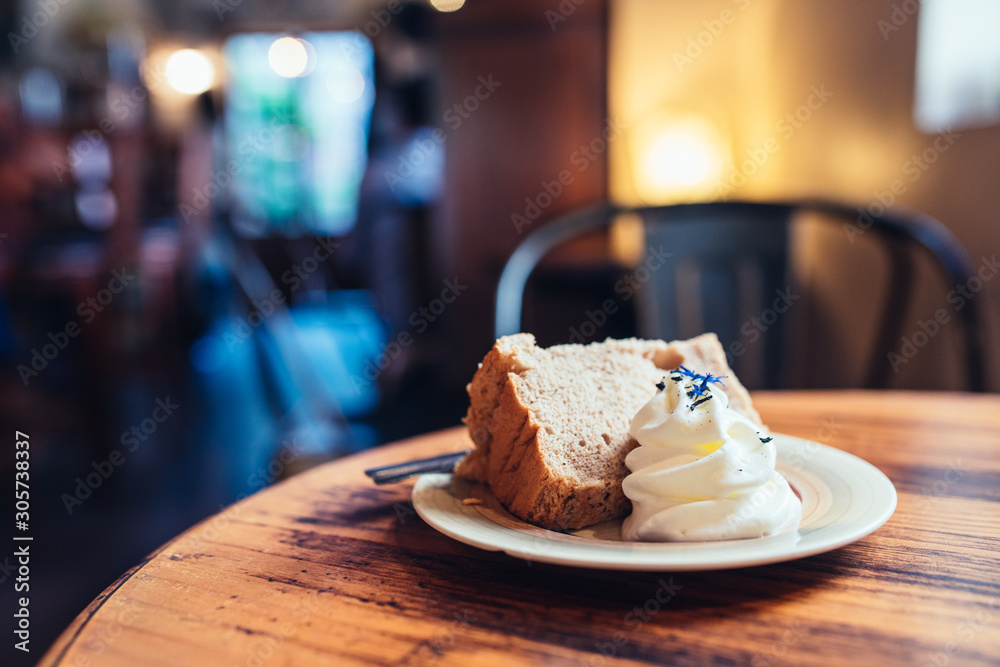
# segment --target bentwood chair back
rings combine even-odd
[[[973,276],[973,263],[967,251],[941,222],[926,215],[891,211],[882,213],[830,201],[808,200],[785,202],[712,202],[653,207],[625,207],[603,204],[576,211],[542,225],[524,239],[506,263],[496,292],[495,331],[496,337],[520,331],[526,284],[541,260],[554,249],[587,234],[607,230],[625,215],[640,220],[651,264],[634,269],[631,284],[642,285],[635,296],[636,332],[639,336],[672,339],[703,331],[715,331],[725,346],[735,373],[751,358],[740,353],[750,340],[762,357],[757,388],[782,388],[793,317],[781,316],[803,295],[789,292],[794,228],[804,218],[840,227],[851,248],[859,236],[869,243],[875,239],[888,270],[888,287],[856,295],[858,311],[875,315],[873,341],[857,341],[869,351],[861,385],[866,388],[886,388],[897,366],[892,360],[909,361],[900,356],[914,325],[905,317],[919,287],[915,279],[915,264],[923,253],[946,286],[966,285]],[[962,370],[969,390],[984,391],[984,381],[976,299],[970,299],[952,313],[960,328]],[[681,327],[685,314],[690,325]]]

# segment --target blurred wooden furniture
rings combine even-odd
[[[442,361],[455,384],[464,384],[492,340],[492,295],[504,263],[525,233],[549,218],[607,198],[609,142],[622,141],[623,128],[609,118],[607,76],[609,2],[601,0],[564,4],[478,0],[453,13],[433,13],[437,38],[435,68],[439,76],[440,114],[434,123],[443,131],[445,144],[445,188],[431,229],[433,283],[457,277],[469,288],[442,317],[453,343]],[[526,229],[513,218],[518,215],[530,224]]]
[[[522,304],[528,279],[541,261],[551,252],[596,231],[606,231],[625,217],[636,220],[646,253],[637,267],[623,268],[624,279],[615,282],[614,311],[636,297],[637,331],[642,337],[670,339],[687,338],[705,331],[715,331],[729,354],[730,364],[748,386],[765,389],[794,388],[782,380],[792,356],[788,350],[803,349],[814,356],[814,346],[804,347],[794,341],[796,318],[783,316],[800,296],[789,294],[794,256],[793,234],[807,219],[844,232],[853,252],[857,236],[879,241],[873,245],[887,276],[884,286],[872,283],[864,293],[854,295],[852,313],[860,323],[872,321],[870,337],[860,325],[854,345],[864,347],[863,388],[886,389],[894,370],[890,354],[900,355],[900,341],[916,325],[907,317],[920,285],[914,278],[920,253],[932,260],[936,280],[947,286],[969,285],[976,272],[970,255],[944,224],[926,215],[894,211],[877,214],[842,203],[819,200],[783,202],[723,201],[652,207],[626,207],[604,204],[588,207],[556,218],[529,234],[511,255],[501,276],[496,293],[495,337],[522,331]],[[974,391],[984,391],[983,364],[977,301],[970,298],[953,310],[959,324],[965,387]],[[756,381],[747,370],[748,352],[759,352],[762,379]],[[609,334],[590,319],[578,328],[591,327],[595,335],[574,342],[601,340]],[[813,262],[833,265],[837,261],[822,253]],[[932,320],[933,332],[922,334],[932,337],[943,325]],[[601,310],[601,299],[594,298],[592,307]],[[681,322],[688,310],[688,323]]]
[[[369,467],[464,449],[471,444],[461,428],[434,433],[321,466],[235,504],[169,542],[115,582],[80,615],[42,659],[41,665],[197,665],[544,664],[602,665],[611,663],[797,665],[997,665],[1000,661],[1000,447],[1000,395],[852,391],[757,393],[755,403],[773,430],[824,442],[867,459],[888,475],[900,495],[896,512],[885,526],[861,541],[826,554],[781,564],[709,573],[627,573],[546,566],[468,547],[434,531],[412,512],[409,483],[376,488],[362,472]],[[662,605],[654,600],[665,584],[674,588],[674,597]]]

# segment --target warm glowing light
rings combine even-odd
[[[660,188],[685,187],[696,185],[704,180],[712,170],[712,157],[710,147],[699,137],[688,133],[683,130],[672,130],[660,135],[648,146],[644,155],[642,167],[648,182]]]
[[[642,262],[647,251],[645,237],[645,225],[641,216],[635,213],[626,213],[616,216],[609,228],[609,247],[612,257],[625,266],[637,266]]]
[[[441,12],[453,12],[461,8],[464,4],[465,0],[428,0],[432,7]]]
[[[182,49],[173,53],[166,61],[164,72],[167,81],[174,89],[183,94],[194,95],[204,92],[211,87],[215,79],[215,68],[210,59],[200,51],[193,49]]]
[[[362,97],[366,85],[364,75],[357,69],[347,64],[333,69],[327,79],[327,86],[331,96],[336,101],[342,103],[353,103]]]
[[[268,61],[273,70],[282,77],[291,78],[301,77],[310,71],[310,52],[313,48],[304,40],[287,36],[276,39],[272,44],[268,52]]]
[[[709,124],[696,119],[662,125],[651,131],[643,143],[638,159],[636,184],[641,195],[647,200],[660,201],[670,201],[707,195],[716,187],[723,174],[726,161],[725,152],[717,135]]]

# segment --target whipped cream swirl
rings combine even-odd
[[[711,385],[721,383],[720,378],[693,373],[682,366],[657,386],[659,391],[633,418],[629,432],[641,445],[628,454],[625,462],[631,473],[623,482],[623,491],[633,504],[633,513],[625,519],[622,529],[623,540],[662,541],[700,541],[751,538],[773,535],[796,529],[801,518],[801,502],[781,475],[775,471],[776,451],[770,437],[746,417],[729,408],[727,394]]]

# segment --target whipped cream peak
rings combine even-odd
[[[630,425],[630,433],[640,445],[626,456],[626,464],[632,473],[623,481],[623,490],[633,503],[633,512],[623,523],[623,540],[681,541],[734,539],[772,535],[796,528],[801,517],[801,503],[782,476],[775,472],[776,451],[771,438],[747,417],[730,408],[727,395],[713,385],[724,387],[721,377],[699,374],[681,366],[657,384],[658,393],[637,412]]]

